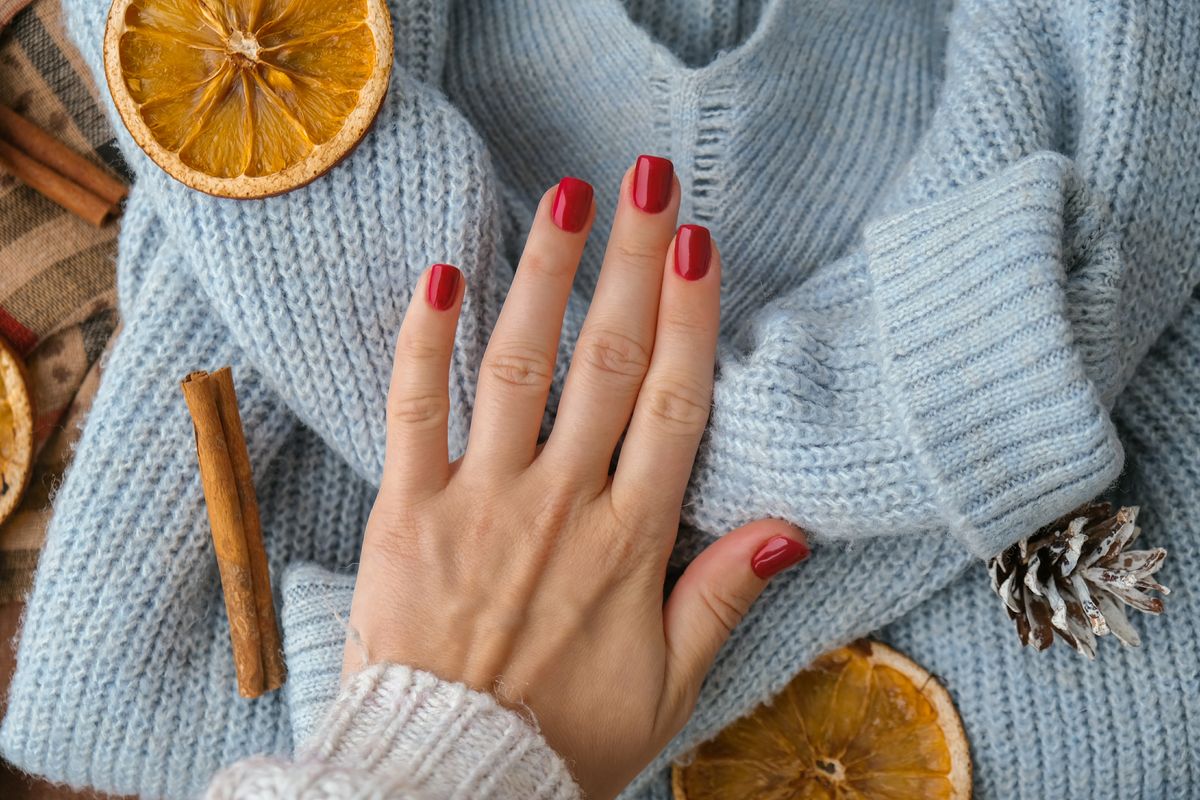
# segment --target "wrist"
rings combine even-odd
[[[566,800],[581,797],[566,763],[549,747],[530,719],[500,705],[495,698],[460,684],[443,681],[430,673],[397,664],[380,663],[350,674],[315,733],[301,745],[297,758],[355,767],[373,774],[403,774],[435,796],[469,796],[475,798],[540,798]]]

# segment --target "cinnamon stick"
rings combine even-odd
[[[110,217],[117,207],[8,143],[5,139],[0,139],[0,165],[8,170],[17,178],[48,198],[95,226],[102,226]]]
[[[202,371],[190,373],[181,384],[192,417],[201,476],[228,617],[239,693],[248,698],[279,688],[286,677],[270,587],[267,563],[245,441],[229,367],[211,374]]]
[[[6,105],[0,102],[0,138],[6,139],[10,145],[62,175],[79,186],[104,200],[111,206],[115,206],[127,196],[129,190],[124,183],[107,171],[71,149],[54,136]]]
[[[270,584],[268,564],[244,431],[237,405],[231,369],[226,367],[209,376],[217,383],[221,412],[229,447],[233,470],[237,484],[256,604],[256,615],[260,632],[265,678],[265,690],[270,691],[282,687],[286,673]]]

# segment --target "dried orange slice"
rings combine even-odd
[[[878,643],[863,640],[822,656],[797,676],[779,696],[697,748],[689,765],[673,767],[673,789],[676,800],[924,800],[964,800],[971,796],[971,766],[967,741],[959,717],[947,692],[929,673],[896,651]]]
[[[384,100],[392,63],[392,31],[385,0],[113,0],[103,41],[106,76],[118,112],[138,145],[166,172],[190,187],[219,196],[243,198],[266,196],[288,191],[320,176],[353,149],[368,129]]]
[[[34,452],[33,431],[34,416],[32,399],[27,382],[22,359],[0,338],[0,523],[4,522],[17,508],[31,472]]]

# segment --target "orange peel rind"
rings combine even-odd
[[[675,800],[713,800],[735,798],[750,800],[968,800],[972,790],[969,746],[961,721],[948,692],[925,670],[889,646],[862,640],[822,656],[797,675],[779,695],[696,749],[687,763],[674,765],[672,779]]]
[[[117,111],[139,147],[160,167],[187,186],[217,196],[240,198],[264,197],[285,192],[314,180],[347,155],[368,131],[384,100],[391,71],[393,46],[391,24],[385,0],[113,0],[104,35],[105,74]]]
[[[7,520],[18,507],[32,470],[34,455],[34,406],[22,359],[4,340],[0,338],[0,524]]]

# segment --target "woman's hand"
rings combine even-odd
[[[686,486],[710,408],[719,314],[720,260],[705,228],[686,225],[675,231],[680,192],[668,161],[643,156],[625,178],[599,282],[570,367],[552,435],[541,449],[538,442],[565,306],[594,213],[591,186],[569,177],[543,196],[505,304],[484,356],[466,453],[450,464],[447,445],[448,373],[464,281],[455,268],[437,264],[423,276],[399,333],[388,405],[387,455],[382,484],[366,530],[350,620],[371,660],[404,663],[494,694],[505,704],[531,708],[547,741],[570,763],[581,786],[591,797],[612,797],[642,769],[689,718],[703,679],[723,642],[774,573],[808,555],[802,532],[780,521],[756,521],[721,538],[693,561],[663,604],[664,580]],[[345,671],[361,666],[360,649],[347,644]],[[629,426],[613,476],[609,465],[625,426]]]

